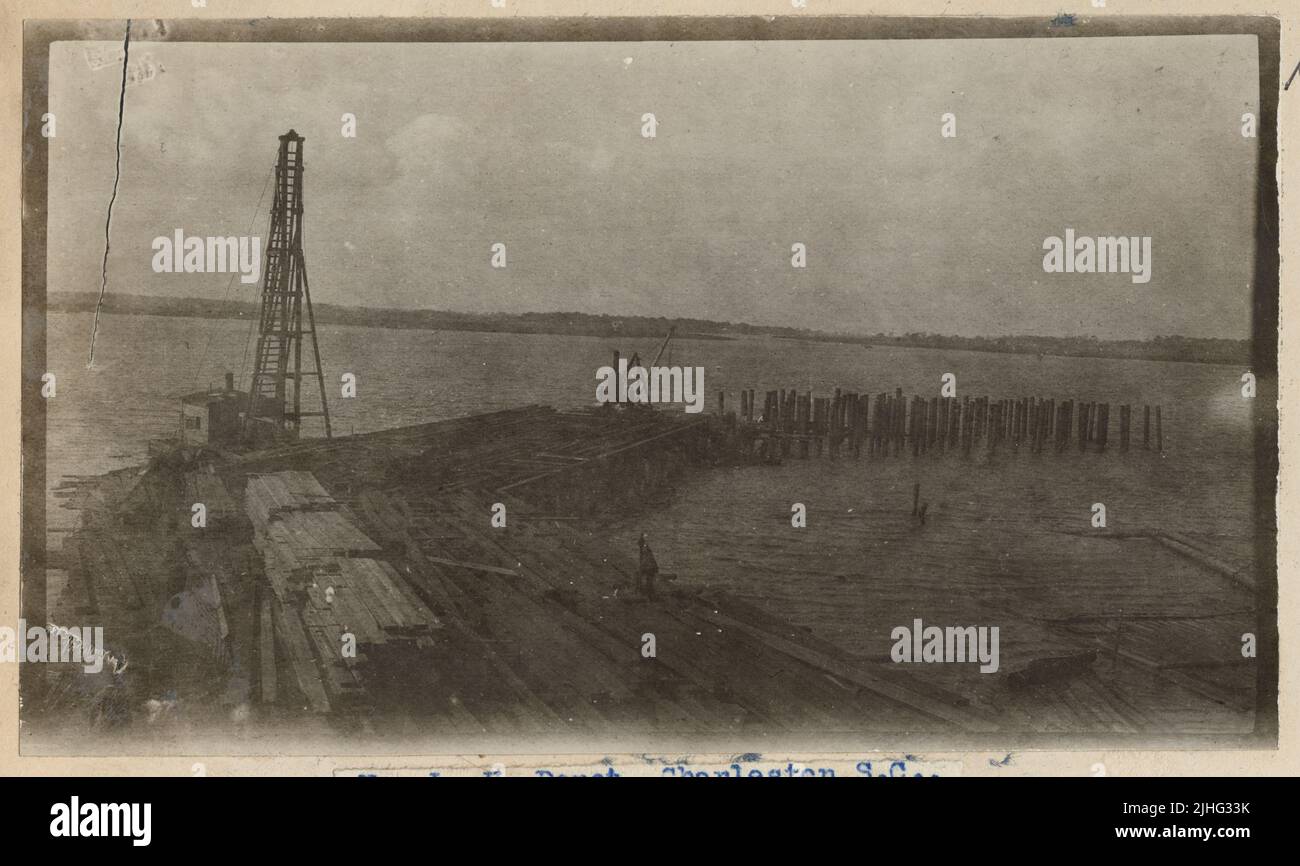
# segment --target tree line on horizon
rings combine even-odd
[[[1093,336],[1051,336],[1017,335],[966,337],[925,332],[861,334],[832,333],[811,329],[688,318],[632,316],[570,312],[468,313],[422,309],[366,308],[316,302],[313,307],[317,323],[401,329],[447,330],[661,339],[674,327],[678,339],[731,339],[744,336],[765,336],[808,341],[1008,353],[1121,358],[1227,364],[1250,364],[1251,341],[1169,335],[1146,340],[1103,340]],[[105,313],[203,318],[245,318],[259,314],[260,302],[109,293],[104,300]],[[99,299],[96,292],[50,292],[46,311],[72,313],[94,311]]]

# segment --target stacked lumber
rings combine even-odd
[[[135,580],[135,574],[124,559],[116,543],[117,537],[115,533],[97,527],[85,529],[77,538],[77,549],[79,560],[89,578],[88,588],[90,596],[101,615],[108,616],[120,611],[140,611],[144,606],[144,600]]]
[[[272,554],[285,570],[291,572],[318,566],[329,567],[339,558],[380,554],[381,548],[355,526],[347,516],[336,512],[283,513],[264,525],[253,520],[254,529],[275,546]]]
[[[337,504],[321,486],[310,472],[294,471],[282,471],[268,474],[250,475],[247,480],[245,498],[249,516],[255,524],[264,524],[281,512],[336,508]]]
[[[245,509],[254,529],[254,545],[262,555],[268,591],[263,604],[262,627],[271,631],[263,636],[262,699],[274,699],[278,681],[294,683],[314,713],[360,702],[376,684],[392,685],[392,670],[428,671],[423,654],[440,623],[389,564],[373,557],[382,551],[355,523],[350,513],[325,491],[310,472],[290,471],[250,476],[245,489]],[[289,677],[280,676],[265,659],[269,645],[285,661]]]

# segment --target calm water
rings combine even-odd
[[[1139,361],[1045,357],[921,349],[877,348],[757,339],[735,340],[675,340],[663,362],[706,367],[707,411],[715,411],[719,389],[729,392],[728,406],[737,407],[737,389],[792,387],[824,393],[837,386],[872,393],[902,387],[905,393],[935,394],[943,372],[955,373],[960,394],[1012,397],[1030,395],[1164,406],[1165,458],[1157,461],[1142,453],[1050,457],[1007,457],[1005,461],[1049,471],[1022,489],[1028,499],[1078,483],[1092,489],[1077,492],[1094,502],[1102,485],[1117,485],[1176,528],[1237,536],[1250,534],[1251,471],[1250,404],[1240,397],[1240,369],[1222,366]],[[609,363],[614,349],[653,358],[658,340],[402,330],[325,325],[319,333],[335,434],[349,434],[533,403],[569,407],[594,404],[596,368]],[[145,458],[147,439],[170,435],[177,427],[180,393],[219,385],[228,369],[246,386],[248,324],[239,321],[105,315],[101,320],[95,370],[85,365],[91,322],[90,314],[52,314],[49,321],[49,368],[58,374],[58,398],[49,403],[47,454],[50,486],[66,475],[93,474],[138,463]],[[339,399],[340,375],[354,373],[359,390],[356,399]],[[1259,401],[1272,400],[1271,383],[1262,382]],[[1112,442],[1118,439],[1118,409],[1112,410]]]

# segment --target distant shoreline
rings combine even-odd
[[[915,339],[891,335],[880,335],[871,337],[832,336],[788,337],[780,336],[776,338],[809,342],[828,342],[861,345],[865,348],[880,347],[982,352],[997,354],[1038,355],[1048,357],[1091,358],[1119,360],[1138,360],[1219,365],[1250,365],[1250,342],[1199,338],[1168,337],[1145,341],[1094,341],[1077,338],[1027,337],[971,338],[923,335]],[[1225,347],[1200,345],[1207,343],[1228,343]],[[1059,345],[1078,342],[1084,345]]]
[[[565,312],[473,314],[431,310],[350,307],[317,302],[314,306],[316,323],[412,330],[432,330],[642,339],[663,339],[673,327],[677,339],[730,340],[753,336],[821,343],[955,350],[1068,357],[1086,357],[1219,364],[1250,365],[1251,341],[1172,336],[1143,340],[1101,340],[1091,337],[1056,337],[1034,336],[968,337],[915,333],[907,334],[848,335],[785,327],[773,327],[707,320],[633,316],[615,316]],[[256,303],[189,298],[168,298],[112,293],[105,298],[105,313],[193,318],[247,320],[260,312]],[[98,297],[94,292],[49,293],[47,312],[94,313]]]

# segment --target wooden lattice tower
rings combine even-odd
[[[331,430],[302,243],[303,211],[303,138],[292,130],[281,136],[275,173],[275,188],[263,278],[259,331],[247,417],[263,424],[271,423],[278,434],[297,439],[303,417],[323,417],[326,436],[331,436]],[[303,411],[303,376],[315,377],[320,405],[319,411]],[[307,371],[302,370],[303,338],[309,335],[315,368]],[[303,327],[304,305],[308,327]]]

